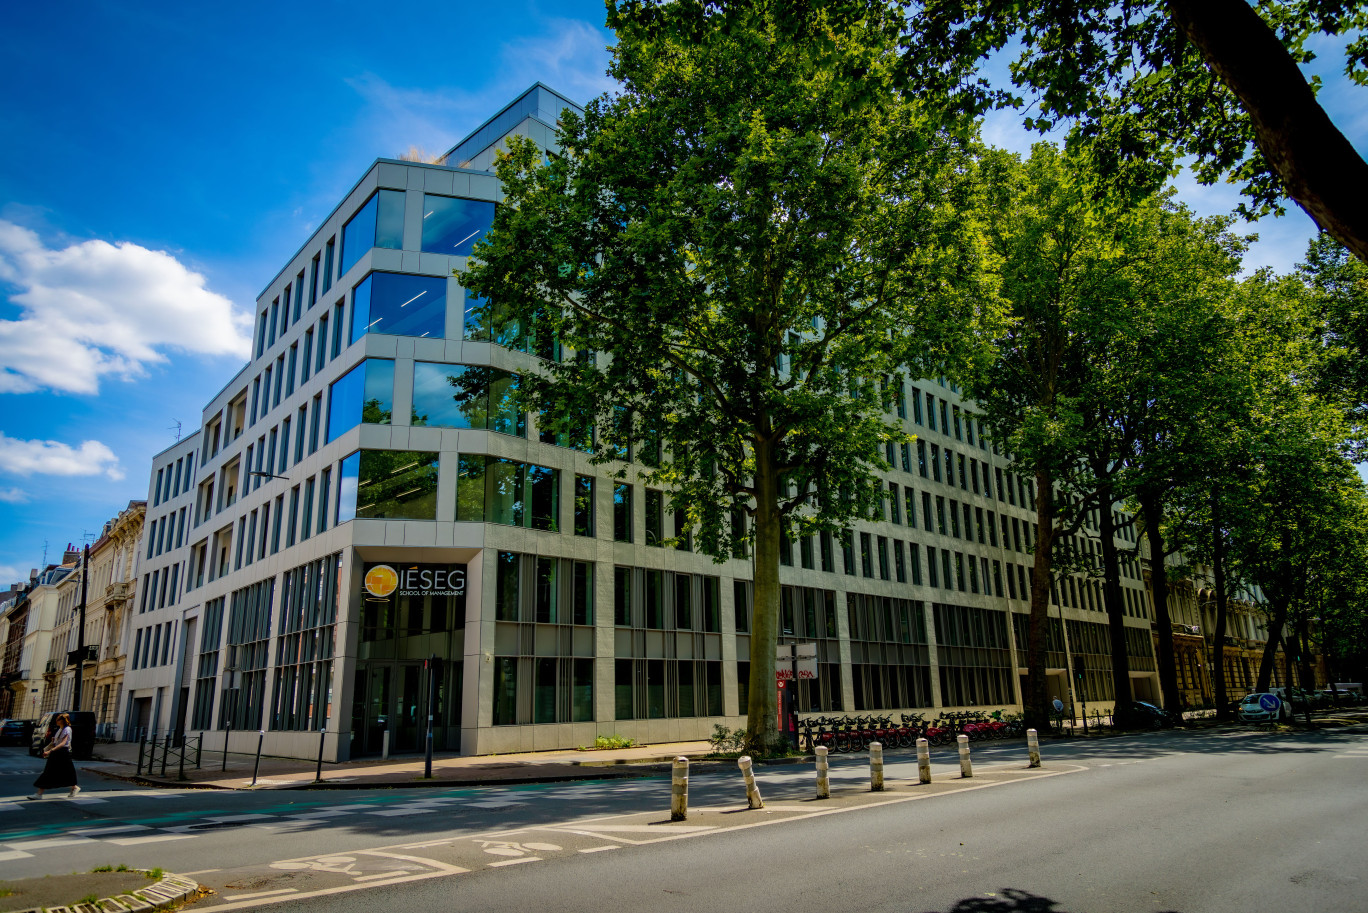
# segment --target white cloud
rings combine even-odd
[[[16,289],[8,299],[22,309],[18,319],[0,321],[0,392],[23,393],[45,389],[70,393],[96,393],[104,375],[131,379],[144,373],[147,365],[167,362],[166,349],[213,356],[230,355],[245,358],[249,355],[251,316],[236,312],[228,299],[205,288],[205,277],[188,269],[170,254],[125,242],[115,245],[98,240],[75,243],[60,249],[46,247],[35,232],[0,219],[0,280]]]
[[[0,489],[0,503],[7,503],[14,504],[25,503],[29,500],[29,496],[27,492],[18,488],[10,488],[6,489]]]
[[[113,451],[105,444],[92,440],[83,441],[78,448],[53,440],[19,440],[0,433],[0,471],[26,477],[31,475],[92,476],[104,475],[114,480],[122,479],[124,474]]]
[[[23,583],[27,584],[29,577],[29,568],[20,568],[18,565],[0,564],[0,590],[8,590],[10,584],[15,583]]]

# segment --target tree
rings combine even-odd
[[[583,118],[563,113],[555,151],[514,139],[496,166],[507,195],[465,281],[499,315],[575,353],[524,372],[520,392],[534,409],[597,428],[593,458],[669,491],[670,507],[685,514],[699,550],[720,560],[754,546],[754,617],[751,639],[747,748],[764,751],[776,740],[775,662],[781,537],[836,531],[871,512],[880,497],[883,446],[907,439],[888,409],[891,378],[907,367],[923,377],[974,359],[976,340],[993,332],[995,298],[981,271],[974,212],[975,162],[966,135],[947,132],[894,85],[902,11],[895,3],[813,3],[798,13],[782,2],[736,3],[719,10],[698,2],[624,2],[609,6],[608,24],[619,34],[610,69],[623,91],[589,103]]]
[[[1361,438],[1368,423],[1368,264],[1356,259],[1340,244],[1323,232],[1309,243],[1305,263],[1299,265],[1298,275],[1311,291],[1324,329],[1321,335],[1323,351],[1317,370],[1317,390],[1323,396],[1342,404],[1357,435]],[[1361,444],[1357,444],[1357,456],[1361,459],[1365,456]]]
[[[1029,489],[1036,511],[1027,649],[1027,693],[1023,699],[1028,724],[1048,725],[1049,712],[1045,675],[1047,618],[1059,546],[1093,502],[1059,497],[1060,491],[1091,489],[1080,478],[1088,469],[1084,456],[1090,437],[1098,433],[1085,402],[1093,378],[1090,364],[1127,295],[1126,274],[1140,245],[1130,243],[1140,222],[1099,184],[1085,159],[1067,156],[1049,144],[1038,144],[1027,161],[1001,151],[988,154],[984,170],[988,209],[986,237],[995,259],[1010,320],[1008,331],[996,340],[993,359],[964,382],[995,440],[1034,481]]]
[[[980,62],[1016,41],[1022,48],[1012,67],[1013,84],[1030,92],[1041,113],[1025,123],[1043,132],[1062,122],[1072,122],[1071,142],[1090,145],[1098,156],[1129,172],[1140,188],[1157,187],[1179,154],[1194,157],[1197,177],[1208,185],[1225,176],[1244,183],[1248,215],[1277,211],[1284,194],[1297,202],[1318,225],[1364,261],[1368,261],[1368,166],[1316,100],[1317,82],[1307,80],[1297,67],[1315,58],[1308,41],[1318,35],[1343,36],[1346,74],[1360,86],[1368,82],[1368,9],[1346,0],[1278,0],[1252,5],[1242,0],[1170,0],[1134,4],[1019,3],[1008,0],[920,0],[910,18],[907,54],[914,82],[963,110],[981,112],[995,106],[1022,105],[1023,99],[979,76]]]

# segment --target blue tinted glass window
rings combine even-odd
[[[367,203],[344,225],[340,272],[345,274],[374,243],[376,218],[378,206],[378,196],[372,196]]]
[[[344,226],[339,275],[344,274],[372,247],[402,249],[405,193],[401,191],[382,190],[373,195]]]
[[[360,463],[360,452],[358,451],[343,459],[340,465],[336,523],[343,523],[355,518],[356,510]]]
[[[418,425],[482,429],[518,436],[526,436],[526,416],[517,403],[518,376],[495,368],[434,363],[414,362],[413,424]]]
[[[331,442],[359,423],[386,424],[391,423],[392,409],[394,361],[386,359],[367,359],[330,386],[327,441]]]
[[[372,333],[439,338],[445,335],[446,313],[446,278],[392,273],[372,273],[354,289],[351,342],[355,342],[365,333]]]
[[[391,249],[403,249],[403,232],[405,193],[401,191],[383,190],[376,193],[379,203],[374,244],[375,247]]]
[[[469,256],[474,245],[491,226],[495,205],[489,202],[430,195],[425,195],[421,249],[425,252]]]

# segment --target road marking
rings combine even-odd
[[[582,849],[578,852],[585,854],[601,852],[603,851],[620,849],[620,845],[607,845],[603,846]]]
[[[489,863],[487,867],[499,867],[515,865],[537,861],[541,861],[540,857],[524,857],[522,858],[508,859],[497,862]]]
[[[79,829],[70,831],[70,834],[91,837],[95,837],[101,835],[139,831],[146,831],[151,829],[142,825],[125,825],[123,826]]]
[[[111,838],[105,842],[120,846],[133,846],[152,843],[194,838],[194,834],[165,834],[159,835],[125,838]]]
[[[33,854],[27,852],[16,850],[0,850],[0,861],[4,861],[27,858],[32,858]]]
[[[87,844],[97,842],[87,837],[59,837],[28,841],[11,841],[6,844],[10,847],[22,850],[45,849],[66,846]]]
[[[294,894],[299,892],[295,887],[275,890],[245,894],[225,895],[226,899],[236,901],[260,898],[271,896],[277,896],[285,894]]]

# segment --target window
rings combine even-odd
[[[322,291],[326,293],[331,288],[334,276],[335,244],[335,238],[327,240],[325,248]]]
[[[393,410],[394,361],[387,359],[366,359],[336,381],[329,387],[329,411],[326,441],[331,442],[358,424],[390,424]]]
[[[354,287],[350,342],[354,343],[367,333],[439,338],[445,335],[447,282],[446,278],[380,272],[370,274]]]
[[[473,341],[490,343],[517,350],[529,349],[530,336],[520,320],[516,319],[507,307],[478,297],[471,290],[465,290],[463,314],[463,338]]]
[[[410,519],[436,520],[438,453],[428,452],[362,450],[343,461],[341,490],[338,500],[340,523],[353,517],[362,518]]]
[[[334,631],[342,556],[337,553],[286,571],[283,577],[272,706],[271,728],[276,730],[317,731],[325,726],[331,698],[331,674],[335,643]]]
[[[516,405],[519,375],[493,368],[423,362],[414,362],[413,425],[481,429],[522,437],[526,437],[526,416]]]
[[[459,460],[457,487],[457,521],[496,523],[555,532],[559,530],[559,470],[497,457],[477,455],[462,455]]]
[[[613,491],[614,541],[631,543],[633,539],[632,504],[633,485],[624,483],[615,483]]]
[[[424,252],[463,256],[469,256],[474,245],[491,226],[496,204],[489,202],[425,194],[423,200],[423,215],[421,248]]]
[[[592,476],[578,475],[575,478],[575,535],[583,535],[583,537],[594,538],[594,480]]]
[[[663,534],[663,521],[664,501],[663,492],[647,488],[645,496],[645,543],[650,546],[662,546]]]
[[[392,190],[380,190],[368,200],[343,227],[340,271],[343,275],[372,247],[402,249],[405,192]]]

